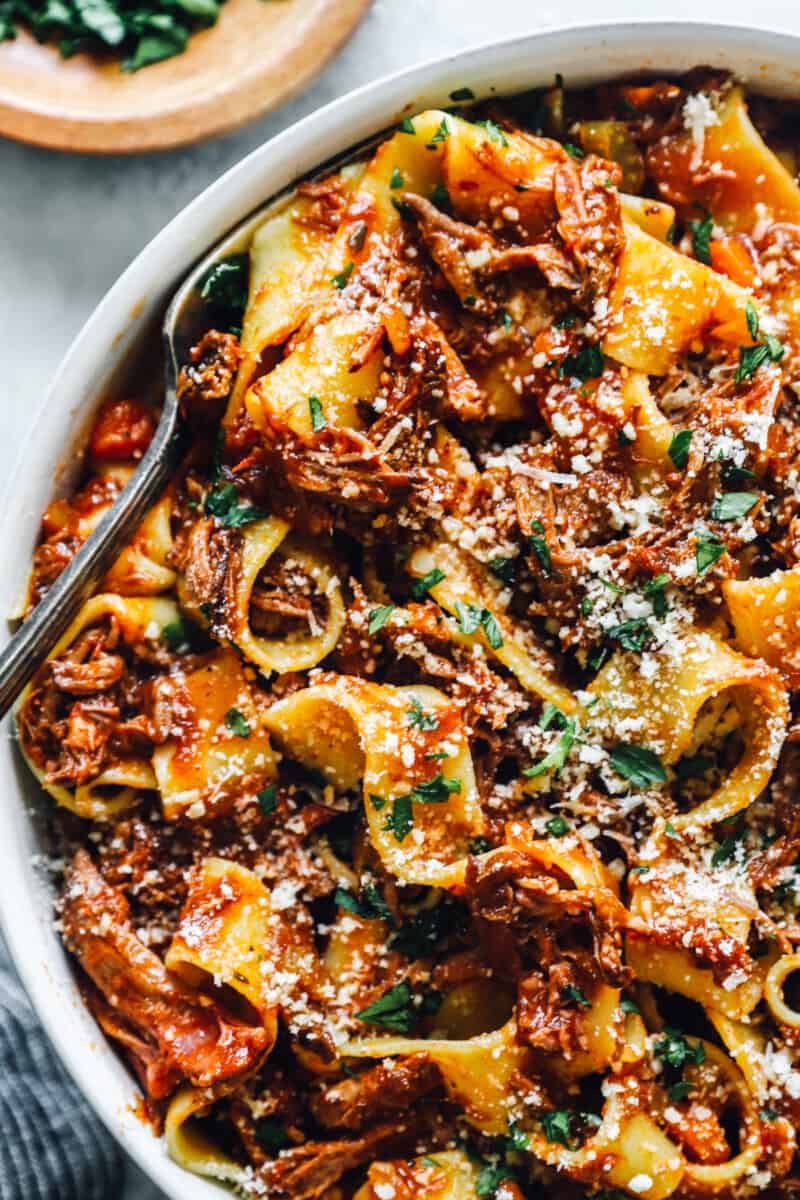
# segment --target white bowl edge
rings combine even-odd
[[[591,25],[558,26],[447,56],[372,83],[320,109],[258,148],[197,197],[143,250],[108,293],[75,339],[39,408],[34,433],[23,448],[0,502],[0,545],[6,549],[0,574],[0,612],[10,613],[26,576],[41,514],[52,493],[54,471],[115,370],[194,261],[227,230],[303,174],[416,108],[447,103],[450,91],[468,84],[479,96],[508,93],[550,82],[556,69],[572,84],[590,83],[635,71],[675,72],[703,63],[729,68],[758,90],[800,98],[800,36],[789,31],[706,21],[621,20]],[[82,1003],[52,921],[50,895],[37,860],[36,814],[46,802],[22,763],[7,721],[0,749],[0,843],[5,849],[0,881],[0,924],[21,979],[59,1056],[97,1112],[142,1169],[173,1200],[221,1200],[219,1186],[190,1175],[173,1164],[134,1111],[137,1089]],[[10,636],[4,622],[0,624],[0,644]]]

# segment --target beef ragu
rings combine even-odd
[[[209,327],[183,367],[179,393],[190,442],[181,469],[24,697],[17,716],[21,748],[54,805],[54,839],[65,870],[56,916],[92,1011],[141,1084],[151,1119],[179,1163],[255,1197],[396,1200],[628,1195],[653,1200],[782,1195],[800,1186],[794,1148],[800,1111],[800,953],[795,686],[800,678],[800,198],[796,106],[751,96],[724,74],[700,69],[683,79],[614,83],[578,93],[556,86],[482,107],[462,88],[450,109],[405,117],[368,159],[302,185],[256,232],[250,251],[217,265],[203,285]],[[47,510],[29,600],[35,606],[124,484],[153,434],[155,415],[135,394],[100,409],[80,490]]]

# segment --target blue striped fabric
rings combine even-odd
[[[122,1157],[118,1147],[65,1073],[19,986],[7,971],[0,971],[0,1200],[120,1200],[124,1186]]]

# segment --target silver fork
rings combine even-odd
[[[23,623],[0,654],[0,718],[5,714],[56,644],[87,599],[100,582],[168,482],[178,462],[185,439],[176,392],[179,370],[195,337],[204,330],[198,319],[201,312],[200,287],[212,266],[246,245],[256,228],[276,206],[274,199],[226,235],[199,263],[176,292],[165,314],[162,331],[165,359],[165,397],[161,416],[153,439],[127,485],[28,619]]]

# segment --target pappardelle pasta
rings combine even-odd
[[[450,108],[408,115],[362,160],[302,184],[263,221],[248,251],[216,266],[203,285],[207,324],[178,385],[187,436],[182,468],[28,689],[16,713],[22,753],[54,802],[53,835],[64,873],[57,918],[92,1013],[140,1079],[149,1116],[178,1164],[251,1197],[346,1200],[777,1196],[800,1186],[795,1144],[800,1111],[800,730],[793,713],[800,677],[800,202],[796,105],[750,96],[725,74],[700,69],[679,80],[622,82],[582,91],[553,87],[485,105],[460,88]],[[92,430],[82,487],[48,508],[30,582],[33,608],[123,486],[154,432],[154,408],[130,394],[104,404]]]

